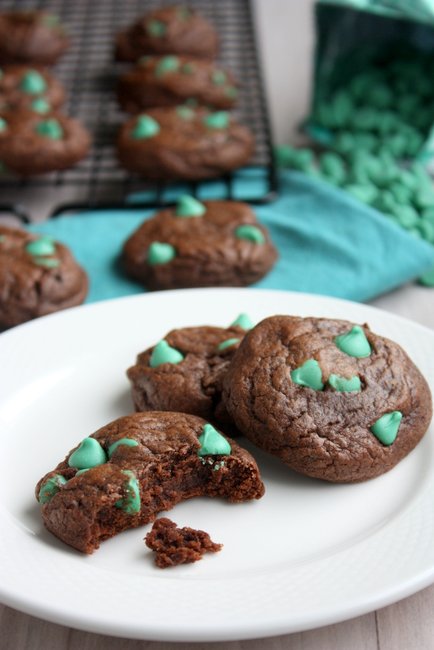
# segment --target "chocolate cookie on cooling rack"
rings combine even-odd
[[[194,180],[214,178],[241,167],[248,162],[254,152],[254,138],[249,129],[241,125],[225,111],[212,112],[206,109],[181,106],[169,108],[154,108],[127,121],[121,129],[117,143],[117,151],[120,162],[127,169],[152,180],[174,180],[179,179]]]
[[[0,111],[13,111],[23,109],[27,109],[36,113],[43,115],[59,108],[65,102],[65,90],[60,82],[44,68],[25,65],[6,65],[1,68],[0,75]]]
[[[0,64],[15,63],[28,63],[34,65],[53,65],[69,46],[70,40],[56,15],[44,11],[24,10],[22,11],[6,11],[0,13]]]
[[[185,103],[190,106],[199,104],[217,109],[231,109],[236,103],[238,92],[238,87],[232,73],[211,61],[192,57],[169,55],[165,56],[147,56],[140,59],[136,66],[120,77],[118,85],[118,99],[121,106],[125,111],[132,113],[138,113],[152,107],[181,105]]]
[[[115,57],[121,61],[137,61],[141,56],[151,54],[182,54],[211,59],[217,55],[218,47],[218,36],[212,25],[194,9],[181,5],[158,8],[140,17],[130,26],[117,35]]]
[[[3,171],[23,176],[29,176],[67,169],[75,165],[87,155],[90,145],[90,137],[86,129],[76,120],[57,112],[41,115],[32,111],[25,110],[14,112],[10,111],[2,113],[0,120],[0,161]]]

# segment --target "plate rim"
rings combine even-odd
[[[236,293],[240,292],[252,294],[257,293],[272,294],[319,300],[325,303],[340,303],[357,307],[372,313],[381,314],[404,323],[434,334],[434,329],[400,314],[396,314],[380,307],[349,299],[321,294],[317,294],[292,290],[243,287],[207,287],[205,288],[191,288],[153,291],[123,296],[119,296],[90,303],[86,303],[45,315],[15,326],[0,332],[0,344],[3,338],[29,327],[33,327],[48,320],[63,318],[72,313],[83,313],[100,307],[123,302],[140,302],[156,296],[161,297],[183,294],[189,294],[194,295],[204,293]]]

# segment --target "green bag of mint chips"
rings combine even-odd
[[[372,151],[387,151],[396,158],[426,161],[434,156],[434,84],[431,79],[434,66],[434,1],[424,0],[338,0],[330,1],[320,0],[316,6],[316,24],[317,40],[312,110],[306,126],[309,134],[314,140],[327,145],[332,143],[337,152],[348,153],[352,143],[348,133],[355,137],[354,148]]]
[[[318,0],[315,6],[316,47],[311,111],[303,126],[311,143],[305,148],[280,146],[276,152],[278,165],[300,171],[338,187],[379,212],[412,235],[434,245],[434,186],[429,170],[434,168],[434,0]],[[434,287],[434,270],[419,280]]]
[[[320,0],[321,4],[332,4],[368,12],[392,18],[407,19],[430,24],[434,24],[434,0],[336,0],[332,1],[328,0]]]

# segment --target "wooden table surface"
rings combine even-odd
[[[196,643],[194,648],[211,650],[434,650],[434,585],[402,601],[378,611],[344,622],[310,631],[266,639],[220,643]],[[264,68],[276,142],[283,143],[293,139],[295,126],[307,110],[313,35],[311,16],[312,0],[256,0],[257,20],[261,38]],[[74,630],[40,620],[0,605],[0,650],[182,650],[190,648],[193,644],[139,641],[115,638]],[[407,317],[434,329],[434,291],[411,284],[369,303],[386,310]]]

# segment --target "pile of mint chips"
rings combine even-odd
[[[434,67],[434,2],[423,0],[390,3],[385,0],[345,0],[323,1],[316,4],[317,47],[311,112],[303,127],[312,142],[312,146],[301,148],[279,147],[276,152],[278,165],[299,170],[340,187],[358,199],[381,212],[415,237],[419,237],[434,245],[434,184],[429,172],[430,163],[434,169],[434,83],[431,78]],[[434,270],[419,278],[423,284],[434,286]]]

